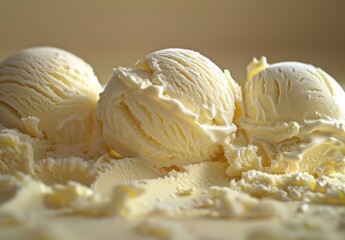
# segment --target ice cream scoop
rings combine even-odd
[[[260,61],[255,60],[248,66],[248,78],[243,88],[243,116],[238,119],[238,126],[244,131],[249,143],[249,149],[236,149],[237,153],[228,158],[230,165],[227,171],[229,175],[238,175],[245,170],[256,168],[270,172],[277,173],[300,171],[317,175],[330,174],[336,172],[345,172],[345,161],[344,157],[345,151],[345,131],[344,127],[345,119],[345,93],[338,83],[329,75],[321,69],[311,65],[295,62],[285,62],[269,65],[263,57]],[[257,157],[253,157],[254,152],[259,155],[260,163],[256,162]]]
[[[247,120],[255,122],[286,121],[293,121],[300,122],[304,120],[320,119],[331,120],[338,120],[345,119],[345,110],[344,103],[345,97],[344,92],[337,82],[330,76],[320,68],[316,68],[311,65],[295,62],[283,62],[270,65],[250,78],[245,85],[243,91]],[[254,62],[249,68],[248,76],[257,68],[261,65],[265,65],[265,61],[257,65]]]
[[[96,110],[96,117],[101,128],[101,134],[106,145],[126,157],[140,157],[144,159],[154,167],[179,166],[189,163],[194,163],[217,158],[222,154],[222,144],[230,139],[236,128],[233,122],[236,99],[239,95],[238,85],[234,81],[227,70],[223,71],[206,57],[194,51],[182,49],[166,49],[149,54],[139,61],[134,68],[127,68],[119,67],[114,69],[114,75],[101,95]]]
[[[37,47],[23,50],[9,57],[0,64],[0,123],[9,128],[16,128],[35,137],[46,138],[62,146],[67,146],[73,149],[85,150],[90,143],[91,139],[93,124],[93,112],[100,93],[102,88],[92,69],[88,64],[78,57],[66,51],[60,49],[49,47]]]

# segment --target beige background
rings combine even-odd
[[[82,57],[93,66],[102,83],[106,83],[112,75],[112,68],[120,65],[131,66],[139,59],[148,53],[162,48],[177,47],[194,49],[209,57],[223,68],[228,68],[237,81],[243,80],[246,66],[253,56],[265,55],[271,63],[279,61],[293,60],[311,63],[324,69],[339,81],[345,81],[345,0],[291,0],[287,1],[277,0],[202,1],[190,0],[179,1],[157,0],[133,0],[111,1],[64,0],[56,1],[42,0],[32,1],[0,0],[0,60],[23,48],[40,45],[50,45],[66,49]]]

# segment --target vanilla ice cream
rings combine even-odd
[[[114,75],[101,95],[96,110],[96,117],[100,127],[101,135],[106,145],[124,156],[145,158],[149,164],[157,168],[164,166],[180,166],[184,164],[200,162],[205,160],[218,158],[222,153],[222,144],[231,138],[236,129],[233,123],[235,102],[239,95],[238,86],[231,77],[228,71],[223,71],[207,58],[194,51],[181,49],[166,49],[149,54],[139,61],[134,68],[119,67],[114,69]]]
[[[229,175],[238,175],[243,171],[251,169],[257,169],[275,173],[296,172],[294,171],[308,172],[319,176],[336,172],[345,173],[345,161],[344,157],[345,151],[345,133],[344,129],[345,117],[345,93],[338,83],[324,71],[311,65],[295,62],[285,62],[269,65],[263,57],[260,61],[255,60],[248,66],[248,78],[243,88],[243,115],[238,121],[238,125],[244,132],[249,142],[249,148],[236,150],[236,154],[229,154],[235,158],[228,157],[230,165],[227,171]]]
[[[46,138],[62,146],[65,146],[85,151],[90,143],[93,129],[93,113],[99,94],[103,90],[91,67],[80,58],[70,53],[60,49],[49,47],[38,47],[23,50],[4,60],[0,65],[0,123],[9,128],[15,128],[34,137]]]
[[[132,69],[119,67],[101,96],[94,115],[96,128],[93,135],[91,115],[100,87],[95,78],[87,79],[89,66],[84,68],[68,58],[68,54],[48,47],[29,51],[29,58],[20,64],[15,61],[1,65],[0,98],[1,109],[0,126],[0,239],[167,239],[171,240],[226,239],[252,240],[257,239],[344,239],[345,193],[345,175],[334,172],[341,172],[343,161],[343,93],[329,76],[312,66],[296,63],[267,64],[265,58],[250,65],[242,103],[240,90],[227,71],[223,72],[206,58],[193,51],[178,49],[169,49],[149,54]],[[86,143],[94,134],[92,155],[75,155],[68,151],[62,157],[55,150],[66,144],[75,147],[84,133]],[[79,136],[63,141],[71,127]],[[110,148],[110,152],[102,153],[107,147],[97,149],[105,143]],[[151,167],[178,165],[156,170]],[[240,126],[236,132],[233,120]],[[79,125],[73,125],[76,118],[80,120]],[[223,151],[228,160],[221,159]],[[315,104],[305,103],[310,98]],[[81,132],[84,125],[90,127]],[[323,174],[333,173],[328,176],[317,176]],[[27,55],[21,52],[20,59]],[[56,128],[59,122],[63,128]]]

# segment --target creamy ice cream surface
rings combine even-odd
[[[101,134],[107,146],[124,156],[144,158],[150,165],[156,168],[173,166],[181,166],[188,163],[193,163],[220,158],[222,154],[222,146],[225,142],[230,141],[236,128],[233,122],[235,107],[235,102],[239,95],[239,90],[238,86],[231,77],[228,71],[224,72],[207,58],[194,51],[182,49],[166,49],[149,54],[139,61],[133,69],[120,67],[114,69],[114,76],[110,81],[101,95],[96,110],[96,117],[101,127]]]
[[[160,239],[164,240],[229,239],[249,240],[272,239],[345,239],[345,174],[341,171],[343,160],[343,93],[333,79],[319,69],[299,63],[285,63],[269,65],[264,59],[254,62],[249,69],[247,82],[243,89],[243,103],[241,99],[241,90],[226,71],[222,71],[207,58],[191,50],[169,49],[152,53],[140,60],[134,68],[116,67],[114,76],[96,102],[101,88],[88,64],[64,51],[52,48],[35,48],[22,51],[0,64],[0,109],[4,115],[0,115],[0,239],[47,239],[52,240],[77,239]],[[70,150],[78,147],[80,143],[85,151],[92,144],[91,154],[77,154]],[[309,97],[314,103],[305,103]]]
[[[243,90],[245,108],[247,121],[257,122],[262,123],[278,121],[291,121],[298,122],[319,119],[334,121],[345,119],[345,108],[343,104],[345,100],[345,95],[343,90],[339,84],[329,75],[324,71],[311,65],[297,62],[285,62],[268,65],[264,58],[259,62],[253,61],[248,67],[248,79]],[[262,70],[254,74],[257,68]]]
[[[93,128],[93,113],[99,94],[102,90],[102,88],[90,65],[78,57],[64,50],[50,47],[37,47],[23,50],[9,57],[0,64],[0,123],[9,128],[15,128],[34,137],[46,138],[55,142],[60,145],[86,151],[90,144]]]
[[[238,158],[229,159],[230,166],[227,171],[229,175],[237,175],[251,168],[276,173],[297,172],[295,171],[307,172],[320,176],[325,174],[340,173],[345,173],[345,148],[344,144],[345,140],[344,128],[345,118],[345,93],[338,83],[324,71],[311,65],[295,62],[285,62],[269,65],[264,57],[259,61],[255,60],[248,66],[248,78],[243,88],[243,115],[238,121],[238,125],[248,139],[249,147],[235,150]]]

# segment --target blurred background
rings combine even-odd
[[[33,46],[46,45],[60,47],[76,54],[92,65],[101,82],[105,84],[112,75],[112,68],[118,66],[130,67],[139,59],[150,52],[161,49],[175,47],[193,49],[207,56],[222,68],[229,69],[234,79],[240,82],[244,80],[247,65],[253,57],[267,56],[269,62],[292,60],[309,63],[321,67],[340,82],[345,81],[345,0],[339,0],[264,0],[260,1],[254,0],[186,0],[182,1],[154,0],[101,0],[97,1],[85,0],[61,0],[57,1],[37,0],[0,0],[0,61],[21,49]]]

